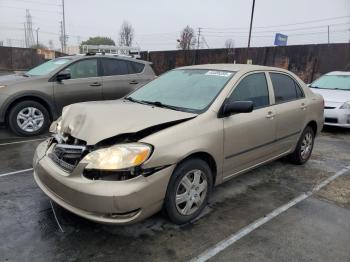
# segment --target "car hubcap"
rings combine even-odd
[[[306,133],[303,139],[301,146],[301,155],[302,159],[307,159],[309,156],[311,152],[313,143],[313,137],[311,133],[309,132],[307,133]]]
[[[197,211],[201,206],[206,198],[208,185],[207,179],[204,173],[200,170],[192,170],[185,175],[181,180],[177,188],[176,195],[176,207],[179,213],[183,215],[190,215]]]
[[[42,112],[38,109],[33,107],[28,107],[24,108],[18,113],[17,118],[17,123],[20,128],[24,131],[29,132],[34,132],[38,130],[43,126],[44,122],[44,116]]]

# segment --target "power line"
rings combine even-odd
[[[264,33],[269,32],[284,31],[288,32],[289,31],[297,31],[310,29],[325,28],[328,26],[334,26],[332,27],[339,26],[345,26],[350,25],[350,22],[346,22],[348,23],[329,24],[317,26],[308,27],[298,28],[283,29],[273,30],[255,31],[252,32],[257,33]],[[206,34],[216,34],[239,33],[245,33],[248,31],[244,30],[246,31],[205,31]]]
[[[311,20],[302,22],[287,24],[274,25],[260,26],[252,27],[255,28],[264,28],[279,27],[288,26],[305,24],[310,23],[322,22],[324,21],[335,20],[339,19],[350,18],[350,16],[339,16],[341,17],[323,18],[325,19]],[[201,27],[204,29],[210,29],[217,30],[217,29],[221,30],[240,29],[245,29],[248,27],[229,27],[225,28],[215,27]]]
[[[309,32],[294,34],[290,34],[287,36],[295,36],[306,35],[323,34],[327,34],[327,31],[320,31],[316,32]],[[208,37],[212,37],[223,38],[232,37],[232,35],[225,35],[227,36],[221,35],[207,35]],[[256,35],[252,34],[252,38],[259,37],[269,37],[269,38],[274,35]],[[348,32],[348,30],[333,30],[335,31],[330,31],[331,33],[344,32]],[[248,36],[246,35],[241,35],[239,36],[234,36],[240,38],[245,38]]]
[[[30,3],[35,4],[44,5],[59,6],[61,5],[58,4],[50,3],[38,1],[24,0],[11,0],[11,2],[17,1],[18,2]]]
[[[48,13],[46,12],[55,13],[60,13],[59,11],[55,11],[45,10],[40,9],[30,8],[30,10],[33,10],[39,12],[43,12]],[[7,6],[1,5],[1,7],[8,8],[23,10],[29,9],[27,8],[23,7],[19,7]]]

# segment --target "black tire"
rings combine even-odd
[[[14,105],[10,110],[8,116],[8,123],[11,130],[16,134],[20,136],[32,136],[39,135],[47,131],[48,128],[50,123],[50,118],[48,110],[41,104],[35,101],[27,100],[26,101],[22,101]],[[43,117],[43,122],[42,126],[38,129],[37,130],[27,131],[21,128],[18,123],[17,121],[17,117],[21,110],[25,109],[26,108],[34,108],[38,110],[42,113]]]
[[[294,164],[301,165],[307,162],[311,156],[314,144],[315,134],[313,130],[310,126],[307,126],[300,137],[296,147],[293,153],[289,155],[289,157],[290,161]],[[310,135],[312,139],[312,142],[310,150],[308,154],[304,156],[302,154],[302,148],[303,142],[307,135]]]
[[[196,218],[202,211],[206,207],[211,191],[213,183],[213,178],[211,170],[206,162],[202,160],[197,158],[192,158],[194,159],[189,159],[179,164],[174,171],[169,182],[167,189],[164,206],[165,211],[171,221],[176,224],[184,224],[189,222]],[[198,170],[202,171],[201,176],[204,175],[206,179],[207,184],[207,188],[205,197],[203,201],[197,208],[198,208],[195,212],[189,215],[184,215],[179,212],[177,208],[176,201],[176,194],[180,183],[184,176],[194,170]]]

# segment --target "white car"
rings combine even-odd
[[[325,125],[337,126],[350,128],[350,72],[346,72],[334,71],[326,74],[322,76],[309,85],[313,92],[320,94],[323,96],[325,103],[324,109]]]

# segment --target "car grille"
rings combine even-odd
[[[324,106],[324,109],[335,109],[337,107],[328,106]]]
[[[326,117],[325,120],[326,123],[338,123],[338,119],[336,118],[330,118]]]
[[[86,153],[86,148],[85,146],[75,145],[59,144],[55,144],[53,149],[51,153],[49,153],[49,157],[60,167],[64,170],[71,173]]]

